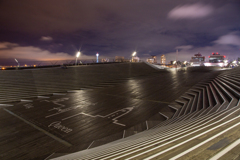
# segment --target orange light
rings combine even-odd
[[[33,66],[36,67],[36,65]]]
[[[27,67],[26,63],[25,66],[26,67]]]
[[[2,69],[3,70],[5,70],[4,66]]]

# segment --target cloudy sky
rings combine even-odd
[[[179,52],[178,57],[179,60],[190,60],[191,56],[199,52],[207,57],[213,52],[217,52],[221,54],[226,55],[228,59],[235,59],[240,56],[240,0],[179,0],[175,1],[167,0],[79,0],[0,0],[0,59],[5,59],[10,60],[14,58],[22,59],[41,60],[45,60],[74,59],[77,51],[81,49],[81,59],[94,58],[97,51],[100,55],[100,58],[113,58],[116,56],[123,56],[128,59],[133,51],[137,50],[137,54],[141,59],[145,59],[151,55],[157,55],[160,61],[160,55],[165,54],[168,62],[176,59],[176,48]]]

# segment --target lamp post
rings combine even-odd
[[[132,56],[134,57],[135,56],[137,52],[135,52],[137,51],[133,52]]]
[[[178,48],[176,51],[176,68],[177,70],[177,66],[178,64],[177,65],[178,55]]]
[[[20,65],[17,59],[14,60],[18,63],[18,68]]]
[[[135,50],[132,54],[132,61],[133,63],[133,58],[137,53]]]
[[[75,65],[77,65],[77,59],[80,55],[80,50],[76,55],[76,60]]]
[[[96,53],[96,61],[98,64],[98,61],[99,53]]]

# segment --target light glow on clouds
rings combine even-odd
[[[236,33],[232,33],[225,35],[221,36],[218,40],[214,41],[214,43],[222,45],[231,45],[240,46],[240,37],[236,35],[234,34]]]
[[[23,59],[30,60],[38,60],[42,61],[55,60],[75,60],[75,55],[73,56],[66,53],[61,52],[57,53],[52,53],[46,50],[43,50],[37,47],[29,46],[19,46],[18,44],[14,43],[4,42],[0,42],[0,58],[4,59],[11,58]],[[95,59],[95,56],[88,56],[81,54],[80,58],[83,59]]]
[[[52,41],[54,39],[52,37],[48,36],[43,36],[39,39],[42,41]]]
[[[172,19],[189,19],[200,18],[205,17],[209,15],[213,12],[213,8],[212,7],[208,5],[204,5],[199,3],[195,4],[189,5],[178,6],[173,9],[169,12],[168,17]]]
[[[14,47],[19,45],[15,43],[5,42],[1,42],[0,45],[0,49],[8,49]]]

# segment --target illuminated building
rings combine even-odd
[[[155,61],[151,58],[149,58],[148,57],[147,62],[153,64],[154,62]]]
[[[156,55],[152,55],[153,62],[156,64],[157,63],[157,59]]]
[[[152,55],[150,59],[149,57],[147,60],[148,63],[154,64],[152,63],[156,64],[157,63],[157,59],[156,55]]]
[[[109,62],[109,59],[105,58],[106,59],[102,59],[101,62]]]
[[[139,62],[139,57],[135,56],[132,57],[132,62]]]
[[[115,62],[124,62],[124,57],[119,56],[115,56]]]
[[[161,62],[159,63],[163,64],[166,64],[166,59],[165,55],[162,55],[161,58]]]

